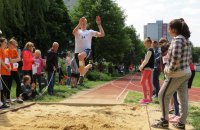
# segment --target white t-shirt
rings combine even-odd
[[[79,29],[75,37],[75,53],[79,53],[84,51],[86,49],[91,49],[91,47],[92,37],[96,36],[97,31],[91,30],[83,30]]]

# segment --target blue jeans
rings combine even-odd
[[[158,68],[154,68],[153,73],[152,79],[153,79],[154,95],[156,95],[158,98],[158,95],[160,88],[159,78],[160,72]]]
[[[180,115],[179,112],[179,104],[177,96],[177,92],[175,92],[173,96],[174,100],[174,107],[175,111],[174,109],[174,115],[179,116]]]
[[[70,85],[71,79],[71,67],[69,65],[67,68],[67,74],[68,78],[66,84],[66,85]]]
[[[49,84],[48,88],[48,92],[50,95],[54,94],[54,90],[55,78],[55,73],[53,72],[48,72],[48,86]]]

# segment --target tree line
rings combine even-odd
[[[3,36],[9,39],[13,37],[19,42],[19,46],[22,50],[27,41],[33,42],[37,48],[41,50],[44,55],[47,51],[55,40],[61,45],[59,51],[64,51],[69,50],[74,51],[74,37],[72,36],[72,32],[73,28],[77,25],[80,17],[85,16],[88,21],[88,28],[91,29],[98,30],[95,20],[95,18],[97,15],[101,16],[102,21],[102,25],[106,34],[107,35],[103,38],[98,39],[94,38],[92,46],[93,52],[93,57],[94,61],[100,62],[105,61],[109,62],[115,65],[123,63],[127,66],[131,64],[137,65],[144,56],[145,50],[143,46],[143,42],[139,38],[139,36],[136,31],[133,25],[127,26],[125,23],[126,16],[123,9],[120,8],[117,3],[112,0],[79,0],[73,10],[69,12],[69,11],[62,0],[0,0],[0,29],[3,33]],[[199,57],[198,53],[200,49],[195,48],[193,55],[195,61],[198,61]]]

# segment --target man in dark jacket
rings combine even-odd
[[[56,42],[54,42],[51,49],[50,50],[49,49],[47,53],[46,66],[46,70],[48,73],[48,91],[49,95],[53,95],[54,94],[54,90],[52,89],[54,89],[55,77],[55,72],[58,67],[58,58],[57,51],[59,47],[59,44]]]

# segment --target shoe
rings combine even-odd
[[[178,129],[185,130],[185,124],[183,124],[179,122],[175,123],[174,122],[173,127],[174,127]]]
[[[7,99],[6,102],[7,103],[11,103],[11,99]]]
[[[172,114],[169,118],[169,120],[175,119],[174,118],[177,116],[173,114],[173,116]]]
[[[144,104],[152,102],[152,100],[150,99],[141,99],[139,103],[142,104]]]
[[[169,114],[173,114],[174,112],[174,108],[170,108],[169,113]]]
[[[42,93],[39,93],[39,96],[42,96]]]
[[[169,122],[171,123],[178,123],[179,121],[180,116],[179,118],[179,116],[175,116],[174,118],[170,120],[169,118]]]
[[[162,118],[158,121],[158,122],[150,126],[154,128],[159,128],[168,129],[169,125],[169,122],[166,120]]]
[[[79,82],[79,86],[80,84],[82,87],[84,78],[83,76],[80,76]]]
[[[5,103],[1,106],[0,105],[0,109],[10,108],[9,107],[11,106]]]
[[[3,104],[0,100],[0,108]]]
[[[90,70],[90,67],[91,69],[93,65],[92,64],[88,64]]]
[[[23,103],[23,100],[21,98],[17,98],[16,101],[18,103]]]
[[[152,98],[158,98],[158,96],[157,95],[153,95]]]

